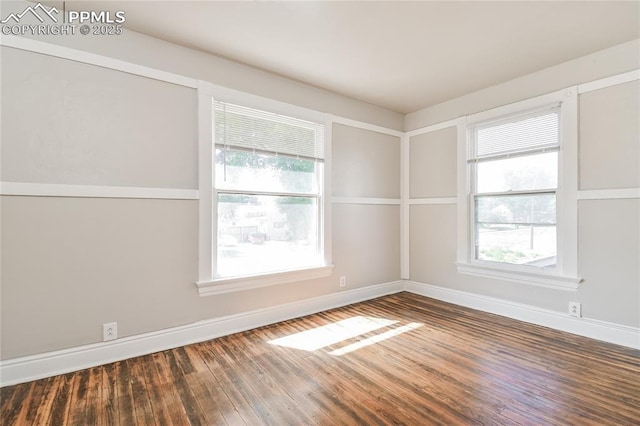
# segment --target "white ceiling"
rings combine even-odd
[[[126,27],[158,38],[211,53],[287,77],[402,113],[412,112],[447,100],[639,37],[640,17],[639,1],[612,2],[579,1],[489,2],[485,1],[375,2],[287,2],[135,1],[91,2],[91,9],[125,10]],[[67,2],[68,9],[81,9],[77,2]]]

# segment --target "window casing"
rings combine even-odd
[[[457,270],[462,273],[566,290],[576,289],[580,280],[577,276],[577,100],[575,88],[565,90],[476,114],[461,120],[458,129],[458,246]]]
[[[331,272],[331,217],[326,188],[330,188],[330,146],[331,122],[326,114],[217,86],[201,81],[198,88],[199,162],[199,267],[197,286],[201,296],[212,295],[329,276]]]

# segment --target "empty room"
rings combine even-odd
[[[0,425],[640,425],[640,1],[51,1],[33,2],[0,0]]]

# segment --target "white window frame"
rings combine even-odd
[[[574,86],[563,90],[485,111],[465,117],[458,122],[457,161],[457,268],[458,272],[477,276],[564,290],[576,290],[581,280],[577,273],[577,248],[578,244],[577,215],[578,169],[578,108],[577,87]],[[504,263],[478,261],[474,255],[474,227],[472,187],[472,167],[468,162],[469,150],[472,146],[473,128],[476,124],[553,106],[559,104],[560,128],[560,146],[558,158],[559,166],[556,210],[557,218],[557,262],[555,268],[547,269]]]
[[[262,287],[325,277],[329,276],[333,270],[331,243],[331,145],[332,123],[329,115],[293,105],[214,85],[200,80],[198,86],[198,108],[199,170],[198,174],[199,186],[198,196],[199,214],[199,259],[197,288],[201,296],[220,294]],[[215,188],[214,155],[215,150],[213,112],[213,99],[305,120],[324,124],[325,149],[323,193],[321,194],[320,221],[319,235],[323,251],[324,265],[287,271],[270,272],[247,276],[221,278],[216,276],[217,246],[217,219],[214,214],[217,210],[217,193]]]

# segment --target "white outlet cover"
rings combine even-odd
[[[103,324],[103,341],[107,341],[116,340],[117,338],[117,322],[113,322],[111,323],[107,323]]]
[[[581,303],[577,302],[570,302],[569,305],[569,315],[573,317],[580,318],[581,316]]]

